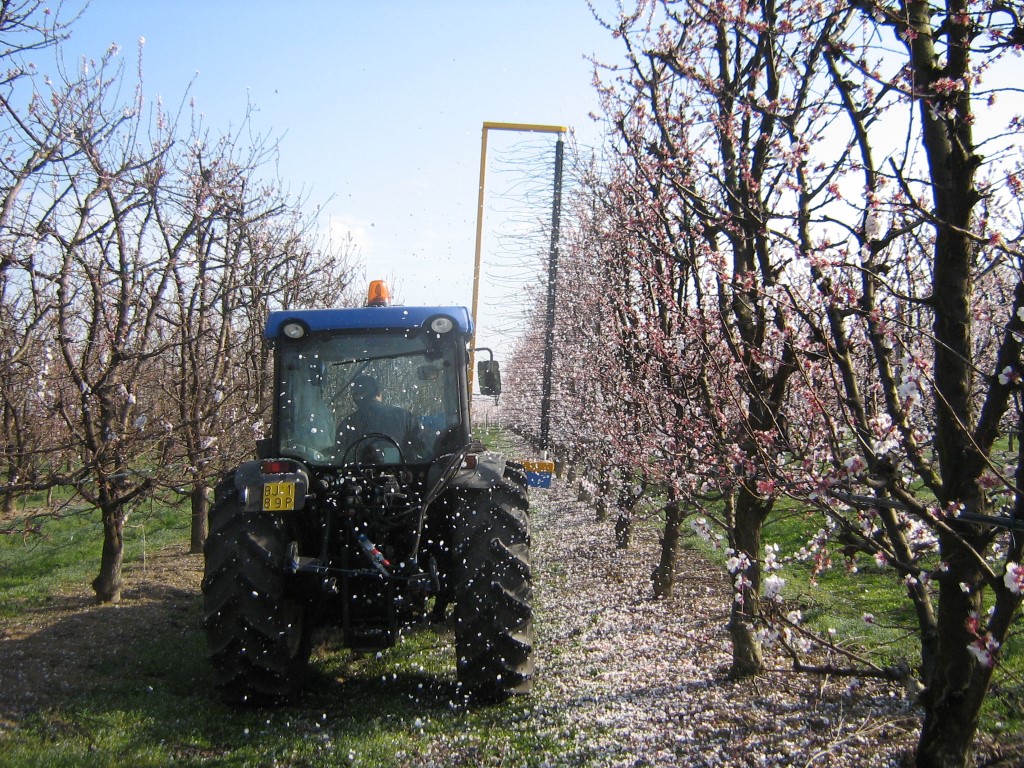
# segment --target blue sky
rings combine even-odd
[[[133,62],[138,38],[145,37],[143,65],[146,95],[176,106],[194,77],[191,93],[210,127],[217,131],[240,123],[248,102],[255,106],[255,129],[280,137],[280,175],[293,192],[307,191],[311,204],[326,203],[321,224],[338,232],[351,231],[359,243],[367,277],[397,277],[399,298],[406,304],[470,304],[481,133],[484,120],[570,126],[583,144],[597,143],[600,129],[587,115],[597,107],[588,55],[610,62],[621,56],[620,44],[595,22],[585,0],[333,0],[295,0],[289,3],[254,0],[93,0],[74,28],[67,54],[98,56],[114,41]],[[489,144],[494,150],[527,137],[490,133]],[[485,216],[485,265],[494,242],[490,208]],[[488,170],[488,200],[493,177]]]

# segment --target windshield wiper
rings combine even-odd
[[[331,363],[332,366],[350,365],[356,363],[372,362],[378,360],[383,360],[398,359],[406,357],[422,356],[427,358],[428,350],[414,350],[416,351],[395,353],[387,355],[376,355],[364,357],[339,360]]]

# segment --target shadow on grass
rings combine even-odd
[[[20,622],[0,631],[0,716],[5,720],[17,719],[19,713],[49,707],[89,693],[136,688],[148,691],[171,671],[171,666],[154,657],[154,652],[195,644],[192,637],[196,632],[196,595],[187,590],[163,586],[147,586],[144,591],[127,590],[120,605],[98,606],[85,596],[54,596],[45,605],[25,611]]]
[[[151,765],[254,764],[282,754],[301,764],[320,764],[341,745],[355,753],[414,754],[424,740],[424,723],[456,731],[462,718],[476,716],[462,700],[454,676],[454,655],[444,631],[431,627],[415,628],[396,648],[377,654],[358,655],[330,644],[318,646],[307,685],[293,703],[272,709],[226,707],[213,692],[201,623],[201,598],[195,591],[155,585],[142,591],[127,591],[119,606],[96,606],[83,597],[59,597],[22,615],[23,621],[0,631],[0,748],[11,756],[10,765],[31,765],[42,759],[53,765]]]

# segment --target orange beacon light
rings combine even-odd
[[[366,307],[386,307],[390,305],[390,292],[384,280],[374,280],[370,282],[367,296]]]

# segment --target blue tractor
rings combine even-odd
[[[529,691],[533,673],[533,624],[527,484],[523,468],[486,449],[471,436],[468,375],[474,323],[465,307],[388,307],[385,287],[375,282],[366,308],[271,312],[264,331],[274,350],[273,422],[269,437],[257,442],[257,459],[246,462],[220,480],[211,510],[203,583],[205,632],[216,686],[226,702],[268,704],[284,702],[299,692],[308,664],[315,629],[338,627],[345,646],[365,652],[393,646],[403,628],[420,620],[454,621],[458,682],[468,696],[492,699]],[[497,395],[500,387],[497,364],[489,361],[479,365],[480,392]]]

